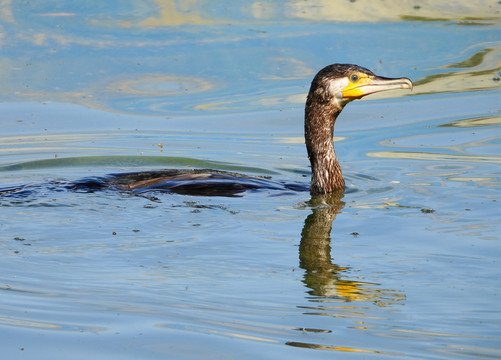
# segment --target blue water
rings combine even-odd
[[[157,359],[309,359],[315,358],[367,359],[496,359],[501,357],[500,258],[500,168],[501,123],[500,6],[497,2],[405,5],[400,2],[316,2],[144,2],[62,3],[5,3],[1,15],[0,189],[25,187],[28,192],[0,195],[0,342],[5,359]],[[235,171],[308,187],[309,167],[303,140],[303,106],[311,79],[319,68],[334,62],[358,63],[384,76],[407,76],[416,83],[413,91],[390,92],[348,104],[335,126],[336,148],[348,185],[345,195],[312,199],[307,191],[256,191],[237,197],[204,197],[154,193],[142,197],[114,190],[88,192],[68,191],[63,185],[85,178],[117,173],[175,168],[210,168]]]

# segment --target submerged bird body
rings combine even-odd
[[[406,78],[387,78],[376,76],[369,70],[356,65],[346,64],[333,64],[324,68],[317,73],[312,82],[305,106],[305,142],[311,166],[312,173],[310,190],[311,194],[325,194],[344,189],[345,184],[340,165],[335,152],[333,142],[334,125],[338,116],[346,104],[353,100],[358,99],[366,95],[387,90],[406,88],[411,90],[412,82]]]

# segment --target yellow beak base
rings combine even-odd
[[[355,82],[350,81],[348,85],[343,90],[343,97],[348,101],[362,98],[364,96],[375,93],[389,90],[400,89],[413,89],[412,81],[407,78],[388,78],[375,76],[371,76],[361,73],[358,74],[358,80]]]

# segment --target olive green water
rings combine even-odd
[[[27,192],[0,196],[0,342],[5,359],[373,359],[496,359],[501,357],[500,251],[501,79],[500,5],[497,1],[399,2],[357,0],[324,2],[167,2],[2,2],[0,14],[0,190],[27,184]],[[303,103],[312,77],[319,68],[334,62],[358,63],[384,76],[407,76],[416,83],[413,91],[390,92],[348,104],[336,126],[336,149],[349,186],[345,194],[312,199],[307,191],[262,191],[245,193],[240,197],[201,197],[161,194],[134,196],[116,191],[68,192],[62,185],[82,178],[124,172],[173,168],[214,168],[270,177],[274,180],[308,185],[309,166],[303,141]]]

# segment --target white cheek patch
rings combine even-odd
[[[332,104],[344,106],[347,102],[344,98],[343,94],[343,90],[349,85],[349,80],[345,77],[341,78],[339,78],[331,80],[328,82],[328,90]]]

